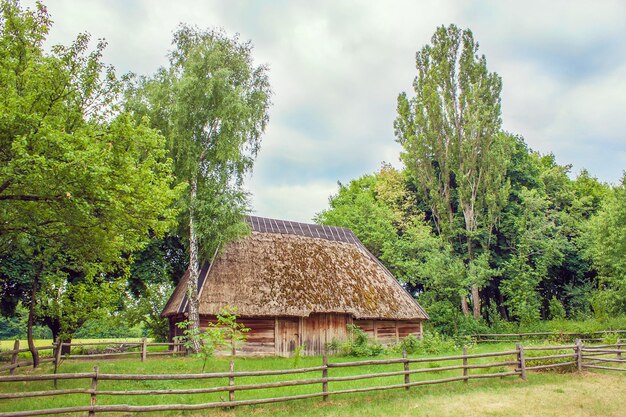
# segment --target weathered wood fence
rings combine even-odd
[[[47,346],[40,346],[36,348],[40,355],[49,353],[49,356],[42,356],[39,363],[45,363],[52,362],[58,367],[62,360],[83,359],[111,359],[124,356],[138,356],[143,362],[148,356],[169,355],[176,355],[185,354],[186,352],[179,343],[160,343],[148,342],[145,338],[138,342],[91,342],[65,343],[55,342],[51,345]],[[0,360],[7,362],[6,358],[9,357],[8,364],[4,365],[0,365],[0,372],[5,371],[9,371],[13,375],[18,367],[25,367],[34,365],[32,359],[20,357],[20,353],[26,353],[31,351],[27,348],[20,348],[20,340],[15,340],[13,349],[0,352]],[[107,346],[108,348],[101,352],[95,353],[91,352],[83,353],[71,353],[72,348],[98,347],[99,346]],[[60,345],[64,347],[69,347],[70,354],[61,355],[62,349],[58,349]],[[150,347],[168,347],[168,350],[160,351],[150,351]]]
[[[501,378],[509,376],[517,376],[525,380],[528,372],[563,367],[581,370],[585,368],[626,371],[626,368],[604,366],[597,363],[626,363],[620,356],[626,352],[625,344],[587,346],[578,341],[572,345],[527,347],[517,344],[516,349],[507,351],[426,358],[409,358],[404,353],[402,358],[329,363],[327,356],[323,357],[321,365],[307,368],[257,371],[235,371],[233,361],[228,372],[189,374],[101,374],[95,366],[93,372],[40,375],[22,375],[0,376],[0,383],[86,379],[90,382],[87,388],[60,389],[43,391],[0,392],[0,400],[10,400],[26,398],[81,394],[89,396],[89,405],[71,407],[9,412],[0,413],[0,417],[10,417],[86,412],[92,417],[98,412],[148,412],[193,410],[273,403],[320,397],[325,400],[334,395],[403,388],[407,390],[415,386],[445,383],[482,378]],[[228,392],[228,400],[189,404],[128,405],[124,404],[98,405],[98,398],[102,396],[122,396],[202,394]],[[224,385],[200,388],[174,389],[104,390],[98,387],[99,381],[161,381],[204,380],[223,379],[228,382]],[[265,398],[236,400],[236,392],[276,388],[316,384],[321,390],[310,393]],[[329,383],[360,380],[403,375],[403,383],[379,385],[348,389],[330,390]],[[330,376],[333,370],[340,368],[399,364],[399,370],[343,376]],[[261,377],[273,375],[298,375],[320,373],[320,377],[273,382],[236,384],[237,379],[245,377]],[[422,373],[437,373],[442,371],[459,371],[458,375],[439,379],[411,380],[411,376]],[[443,362],[452,362],[449,366],[425,367],[415,367],[419,364]],[[497,358],[495,362],[468,363],[482,358]],[[489,368],[499,368],[500,372],[476,373]],[[533,356],[538,351],[540,356]]]
[[[495,343],[508,342],[519,342],[531,340],[536,340],[557,339],[563,341],[573,341],[577,339],[588,342],[600,342],[608,335],[626,335],[626,330],[605,330],[607,331],[585,332],[543,332],[521,333],[480,334],[476,334],[472,335],[472,339],[477,343],[486,343],[491,342]]]

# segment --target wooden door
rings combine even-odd
[[[299,322],[299,318],[286,318],[277,318],[275,326],[276,328],[276,338],[275,342],[276,348],[276,354],[282,356],[289,356],[292,354],[296,347],[300,345]]]

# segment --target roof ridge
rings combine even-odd
[[[256,216],[248,215],[245,220],[254,231],[262,233],[271,233],[286,234],[325,239],[326,240],[344,242],[358,245],[360,242],[354,233],[348,228],[336,226],[311,223],[306,223]]]

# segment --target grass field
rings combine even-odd
[[[241,407],[231,411],[217,410],[182,414],[190,416],[210,415],[221,416],[343,416],[347,415],[398,416],[448,416],[464,415],[471,416],[580,415],[603,416],[622,415],[626,405],[626,373],[600,371],[581,374],[530,373],[528,382],[524,382],[515,376],[488,380],[473,380],[466,384],[459,382],[431,386],[413,387],[410,391],[400,390],[333,396],[325,403],[318,399],[302,400],[279,404]],[[90,372],[96,364],[102,373],[198,373],[202,367],[202,359],[192,357],[176,358],[159,357],[140,362],[137,358],[91,361],[63,361],[59,372]],[[98,395],[98,404],[112,404],[117,403],[138,404],[198,403],[227,399],[227,393],[208,394],[110,397]],[[225,379],[194,381],[100,381],[98,389],[128,390],[133,389],[195,388],[226,385]],[[12,411],[89,404],[88,395],[78,395],[0,401],[0,411]],[[260,358],[239,358],[235,360],[235,371],[275,369],[316,366],[321,364],[321,357],[302,357],[296,365],[293,359],[272,357]],[[237,400],[319,392],[320,386],[299,386],[236,392]],[[401,370],[401,363],[353,368],[331,368],[328,376],[339,376]],[[403,376],[331,383],[329,389],[334,390],[401,383]],[[51,382],[0,383],[0,392],[47,390],[53,388]],[[236,384],[282,381],[282,380],[316,378],[320,376],[319,371],[309,374],[238,378]],[[206,372],[228,371],[229,357],[216,357],[208,362]],[[411,381],[458,376],[460,370],[411,375]],[[88,388],[89,380],[59,381],[59,388]],[[476,346],[471,353],[512,349],[510,344]],[[20,373],[49,373],[52,367],[46,363],[40,370],[21,369]],[[418,364],[422,367],[435,368],[452,364],[451,362],[440,362],[433,364]],[[343,362],[359,358],[331,357],[330,362]],[[472,370],[472,372],[493,372],[507,370],[503,368],[487,370]],[[481,358],[482,362],[493,362],[501,359]],[[180,415],[179,411],[157,415]],[[460,354],[458,350],[445,354]]]

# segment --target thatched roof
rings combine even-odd
[[[248,222],[252,230],[251,235],[227,245],[211,264],[205,264],[201,270],[199,282],[200,314],[214,315],[226,305],[236,308],[241,316],[308,316],[312,313],[347,313],[358,319],[428,319],[427,314],[391,274],[362,244],[350,230],[338,227],[299,223],[249,216]],[[185,292],[188,274],[184,275],[164,309],[163,317],[185,312],[188,307]]]

